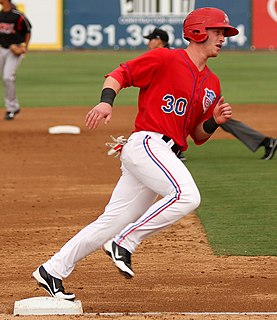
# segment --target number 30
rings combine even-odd
[[[161,108],[165,113],[169,113],[173,112],[178,116],[182,116],[185,114],[187,105],[188,103],[187,99],[181,97],[177,99],[174,99],[176,98],[172,95],[168,94],[163,97],[163,101],[166,101],[166,105],[162,105]]]

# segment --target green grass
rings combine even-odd
[[[57,106],[89,106],[93,105],[99,101],[100,93],[104,79],[104,75],[118,66],[119,63],[136,56],[138,54],[128,52],[124,53],[120,52],[87,52],[31,52],[26,56],[18,70],[17,75],[17,93],[22,106],[34,107]],[[119,97],[117,103],[124,105],[131,105],[136,103],[137,89],[131,88],[131,90],[126,90],[123,96],[124,104]]]
[[[277,216],[276,212],[277,204],[277,182],[276,157],[270,161],[259,160],[264,150],[260,149],[255,153],[250,152],[246,147],[236,140],[212,140],[200,147],[190,144],[186,164],[194,177],[202,196],[202,202],[197,212],[207,233],[209,241],[216,255],[277,255]]]
[[[277,100],[276,80],[277,68],[277,56],[276,52],[225,52],[217,58],[209,60],[209,65],[214,72],[221,78],[222,92],[225,97],[225,99],[234,104],[275,104]]]
[[[17,72],[17,93],[22,106],[36,107],[53,106],[91,106],[98,102],[101,88],[104,80],[103,76],[123,62],[142,53],[135,51],[78,51],[74,52],[28,52]],[[233,104],[270,103],[276,103],[277,99],[276,81],[277,67],[277,56],[275,52],[223,52],[218,58],[210,59],[209,64],[214,72],[221,78],[223,93],[227,101]],[[136,105],[138,91],[135,87],[122,91],[116,100],[115,105]],[[1,89],[0,99],[3,100]]]

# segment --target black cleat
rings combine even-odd
[[[108,241],[108,242],[104,244],[103,249],[106,254],[111,258],[118,269],[123,276],[128,279],[134,277],[134,273],[131,267],[131,254],[129,251],[122,247],[118,245],[113,241]]]
[[[73,301],[75,299],[75,295],[72,293],[66,293],[62,284],[62,280],[54,277],[49,274],[42,265],[41,266],[37,268],[37,270],[33,272],[32,276],[36,279],[39,285],[40,286],[44,288],[52,297]]]
[[[269,138],[269,142],[265,145],[265,153],[263,157],[261,158],[264,160],[268,160],[272,159],[274,155],[277,148],[277,139],[271,138]]]
[[[16,117],[14,116],[20,112],[20,109],[17,110],[13,112],[9,111],[6,112],[4,119],[7,120],[12,120]]]

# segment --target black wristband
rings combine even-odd
[[[113,103],[116,96],[116,92],[111,88],[104,88],[102,91],[101,95],[100,102],[104,102],[110,104],[112,107],[113,105]]]
[[[213,116],[212,117],[203,123],[203,128],[206,133],[211,134],[215,132],[215,131],[219,126],[219,124],[217,124]]]

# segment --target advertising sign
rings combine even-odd
[[[30,44],[30,49],[52,49],[50,50],[62,49],[63,44],[62,37],[62,19],[63,21],[62,4],[63,0],[13,0],[13,2],[19,10],[26,14],[30,21],[32,25],[32,34]]]
[[[249,7],[250,0],[233,0],[231,4],[226,0],[202,0],[97,0],[82,0],[81,3],[75,0],[65,0],[64,5],[66,9],[65,14],[64,43],[66,48],[92,48],[96,49],[107,48],[121,49],[120,48],[145,48],[147,41],[143,36],[149,34],[156,26],[165,30],[169,33],[169,42],[172,47],[184,47],[186,43],[182,35],[182,27],[183,21],[188,13],[198,7],[205,6],[213,6],[224,9],[227,8],[230,18],[234,25],[240,29],[240,35],[226,42],[225,46],[231,48],[244,48],[249,47]]]
[[[252,30],[252,38],[253,46],[258,49],[277,49],[277,0],[253,0]]]
[[[146,40],[143,36],[149,34],[156,26],[165,29],[169,34],[169,41],[172,46],[176,47],[180,47],[184,45],[182,37],[182,25],[185,15],[195,7],[195,0],[106,0],[82,1],[82,7],[77,1],[71,0],[66,0],[65,4],[68,10],[65,19],[65,32],[64,37],[66,47],[87,48],[145,48]]]

